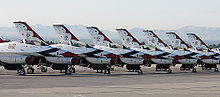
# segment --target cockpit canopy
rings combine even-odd
[[[88,45],[86,43],[78,41],[71,41],[71,46],[82,47],[86,47]]]
[[[29,40],[25,39],[22,41],[27,44],[41,46],[47,46],[49,45],[45,42],[41,40],[37,39],[33,39]]]
[[[117,43],[111,43],[110,42],[109,47],[114,48],[123,48],[123,46]]]

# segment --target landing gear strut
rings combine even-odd
[[[215,68],[214,72],[219,72],[219,69],[217,68]]]
[[[75,70],[74,65],[69,65],[67,69],[65,71],[65,75],[72,75],[70,74],[75,73]]]
[[[65,75],[71,75],[72,74],[71,70],[67,69],[65,71]]]
[[[173,72],[171,71],[173,70],[169,69],[167,71],[169,74]]]
[[[143,70],[140,69],[136,72],[140,75],[144,74],[143,73]]]
[[[192,73],[196,73],[197,72],[196,68],[193,68]]]
[[[111,72],[110,73],[111,69],[111,66],[107,66],[106,71],[105,69],[104,74],[110,74]]]
[[[39,69],[42,71],[40,72],[47,72],[47,68],[48,67],[44,66],[41,65]]]
[[[28,75],[29,74],[33,74],[34,72],[34,68],[30,65],[26,66],[28,67],[27,70]]]

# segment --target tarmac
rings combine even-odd
[[[213,70],[202,70],[198,67],[197,73],[191,73],[191,71],[179,71],[178,68],[172,68],[174,73],[169,74],[164,71],[158,72],[155,71],[155,68],[143,68],[145,74],[141,75],[138,75],[137,72],[129,72],[124,68],[117,67],[108,75],[101,73],[96,73],[96,71],[84,67],[80,67],[76,66],[76,73],[69,75],[65,75],[57,70],[53,70],[49,69],[48,72],[44,73],[36,70],[35,74],[28,74],[24,76],[20,76],[16,74],[16,71],[7,71],[1,68],[0,71],[0,97],[220,97],[220,72],[213,72]]]

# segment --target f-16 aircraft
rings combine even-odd
[[[209,56],[203,59],[202,60],[203,64],[201,65],[203,65],[203,69],[206,69],[211,70],[212,68],[216,68],[215,69],[214,71],[218,72],[219,71],[217,67],[217,66],[220,62],[219,63],[220,56],[220,52],[216,50],[214,50],[211,48],[200,39],[196,34],[192,33],[187,33],[187,35],[189,39],[191,44],[194,49],[189,49],[192,51],[194,51],[202,54],[207,56]]]
[[[53,58],[57,57],[61,58],[73,56],[77,56],[77,55],[66,51],[51,47],[52,46],[43,46],[35,45],[13,41],[14,42],[4,42],[0,43],[0,57],[1,65],[5,64],[4,65],[5,69],[8,70],[17,70],[17,73],[20,75],[24,75],[26,74],[25,65],[29,67],[27,70],[29,72],[33,72],[33,68],[30,67],[33,65],[41,63],[39,62],[44,62],[51,61],[46,58]],[[42,41],[41,44],[44,44]]]
[[[180,68],[184,69],[188,67],[185,67],[185,65],[187,66],[190,67],[194,68],[194,64],[198,63],[197,62],[197,59],[193,58],[188,58],[190,57],[186,56],[183,55],[187,53],[185,52],[178,51],[180,52],[170,51],[169,52],[166,50],[164,51],[156,49],[155,50],[151,50],[144,48],[140,42],[125,29],[116,29],[119,34],[121,38],[122,44],[133,49],[140,51],[149,53],[154,56],[161,56],[159,57],[155,59],[156,58],[151,58],[151,60],[152,60],[154,64],[158,64],[156,66],[157,69],[155,70],[165,69],[169,69],[170,65],[174,65],[178,63],[184,64],[186,64],[183,66]],[[173,62],[168,64],[165,62],[162,61],[160,62],[154,60],[171,60],[172,58]],[[191,65],[188,64],[193,64]],[[189,54],[188,52],[187,54]],[[169,70],[168,71],[169,73]]]
[[[5,45],[7,46],[1,46],[2,50],[4,48],[6,48],[6,51],[10,53],[10,51],[15,55],[8,57],[3,57],[7,59],[7,60],[2,59],[0,60],[6,63],[7,63],[8,60],[10,64],[17,63],[22,63],[22,64],[26,62],[26,64],[35,65],[39,64],[39,62],[43,62],[44,59],[45,60],[44,63],[49,64],[47,63],[52,63],[52,68],[55,69],[64,69],[66,75],[69,75],[75,70],[72,65],[79,64],[79,59],[82,57],[77,54],[72,53],[72,52],[57,48],[55,48],[51,46],[42,39],[39,35],[35,33],[33,29],[32,29],[24,22],[14,22],[15,26],[16,27],[18,31],[20,36],[22,36],[23,40],[23,43],[15,42],[1,43],[0,45],[6,44]],[[18,73],[22,75],[24,74],[24,70],[23,67],[20,69],[19,69]],[[33,71],[32,67],[30,67],[32,71]],[[2,53],[4,53],[3,50]]]
[[[104,68],[105,72],[103,73],[108,74],[110,74],[110,69],[111,65],[115,65],[117,61],[117,58],[121,57],[119,56],[114,54],[103,50],[98,49],[91,47],[86,44],[79,42],[79,40],[63,25],[53,25],[54,28],[57,33],[59,39],[61,43],[62,44],[55,44],[50,46],[55,47],[70,51],[77,54],[85,55],[85,56],[81,63],[85,64],[89,64],[91,66],[88,66],[94,68],[92,69],[97,69],[97,72],[102,72]]]

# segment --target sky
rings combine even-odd
[[[216,27],[220,27],[220,0],[0,0],[0,16],[1,18],[0,27],[14,26],[12,22],[17,21],[25,21],[31,25],[38,24],[47,25],[51,25],[55,23],[59,23],[71,25],[77,25],[96,26],[100,28],[113,31],[117,28],[125,28],[129,29],[137,27],[142,28],[158,29],[169,30],[174,30],[186,26],[191,25],[195,26]]]

